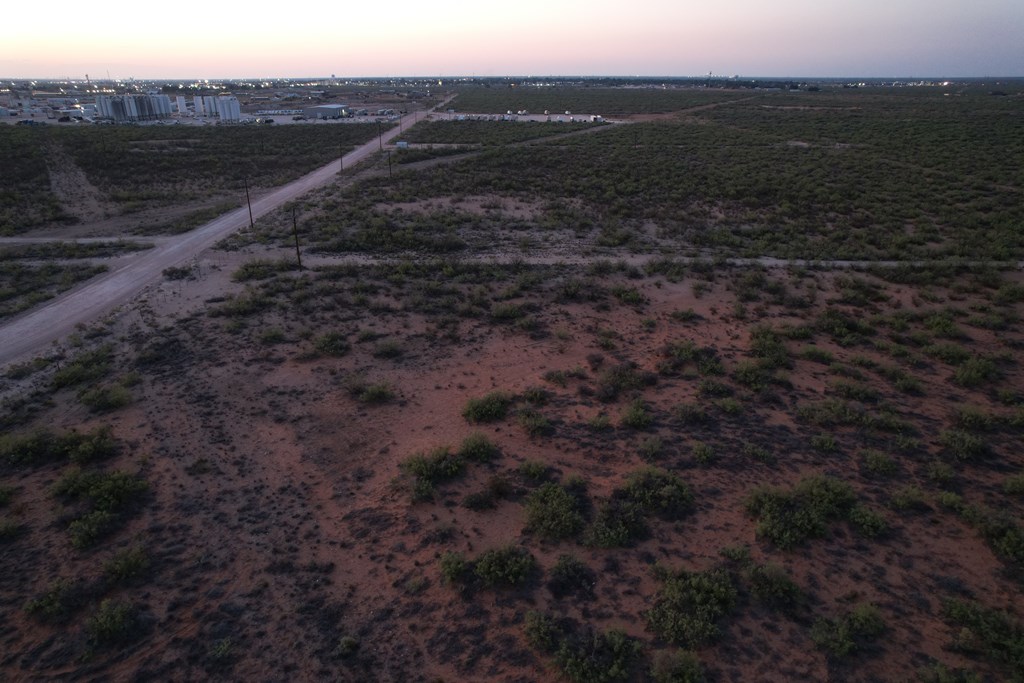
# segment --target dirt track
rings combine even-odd
[[[247,226],[249,219],[247,207],[242,206],[181,237],[160,245],[122,268],[98,277],[84,286],[73,290],[5,323],[0,329],[0,365],[5,365],[39,352],[52,342],[72,332],[76,325],[95,319],[130,300],[147,285],[159,279],[166,268],[185,264],[224,237]],[[334,161],[288,184],[273,190],[251,202],[253,218],[258,218],[315,188],[326,184],[336,177],[340,163]],[[406,114],[402,126],[397,126],[343,156],[343,164],[347,169],[379,151],[379,146],[400,135],[403,129],[418,120],[422,112]]]

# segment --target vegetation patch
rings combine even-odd
[[[723,569],[713,569],[701,572],[692,572],[681,570],[673,572],[660,567],[656,574],[663,583],[654,599],[654,606],[645,613],[649,628],[662,639],[668,642],[693,648],[720,635],[720,621],[730,614],[736,605],[737,591],[728,572]]]
[[[759,487],[748,496],[746,503],[747,512],[758,520],[756,530],[759,537],[765,538],[782,549],[790,549],[811,539],[825,536],[831,522],[848,518],[856,500],[852,487],[844,482],[827,476],[813,476],[801,480],[791,489]]]

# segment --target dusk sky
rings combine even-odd
[[[11,2],[3,10],[6,28],[0,41],[0,78],[75,78],[198,78],[424,75],[643,75],[688,76],[704,74],[754,76],[898,76],[909,77],[1024,76],[1024,0],[747,0],[692,3],[675,0],[561,0],[469,0],[404,0],[387,2],[275,3],[269,6],[250,2],[88,2],[61,0],[46,3]]]

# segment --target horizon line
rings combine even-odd
[[[864,75],[730,75],[710,73],[706,75],[690,75],[640,74],[626,75],[604,74],[544,74],[540,75],[512,74],[491,76],[459,74],[414,75],[410,74],[374,76],[364,75],[232,76],[204,77],[176,77],[168,76],[87,78],[87,73],[80,76],[44,76],[26,77],[0,76],[0,82],[35,81],[89,82],[160,81],[193,82],[226,81],[309,80],[332,80],[336,81],[401,79],[408,80],[535,80],[548,78],[562,80],[579,79],[650,80],[831,80],[905,81],[910,80],[963,80],[1024,79],[1024,75],[992,74],[988,75]]]

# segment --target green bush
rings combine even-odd
[[[346,339],[347,335],[339,332],[331,332],[320,335],[314,342],[314,347],[317,352],[323,355],[338,357],[346,355],[350,349],[350,345]]]
[[[1008,476],[1003,482],[1003,491],[1008,494],[1019,496],[1024,495],[1024,473],[1018,473],[1018,474]]]
[[[558,484],[550,482],[541,486],[529,495],[526,502],[527,521],[526,528],[542,538],[556,540],[573,537],[582,530],[584,522],[580,509],[580,503],[577,497]]]
[[[719,636],[719,621],[731,612],[736,602],[737,592],[727,571],[720,569],[714,569],[702,572],[679,571],[666,577],[662,586],[655,597],[655,604],[645,615],[651,630],[664,640],[679,645],[693,647]]]
[[[884,515],[865,506],[859,504],[851,508],[848,514],[848,518],[851,524],[859,534],[868,538],[876,538],[882,536],[888,532],[888,523]]]
[[[537,568],[536,560],[527,549],[515,545],[509,545],[487,551],[478,557],[474,564],[474,573],[486,587],[490,587],[502,585],[509,586],[516,586],[524,584],[534,573]]]
[[[60,434],[44,429],[25,434],[0,436],[0,461],[17,466],[32,466],[66,458],[78,464],[83,464],[104,459],[117,453],[117,446],[109,426],[104,426],[83,434],[72,431]]]
[[[91,411],[97,413],[110,412],[129,405],[133,399],[132,393],[123,386],[105,386],[93,388],[79,393],[79,400]]]
[[[440,563],[440,569],[442,581],[449,585],[454,585],[463,581],[472,567],[466,560],[464,556],[459,553],[448,551],[441,556]]]
[[[136,609],[128,603],[105,598],[100,604],[97,610],[86,622],[85,631],[91,643],[95,646],[108,646],[129,641],[139,636],[137,621]]]
[[[651,667],[650,674],[655,683],[703,683],[706,679],[699,659],[694,653],[686,651],[660,651],[654,656]]]
[[[451,453],[447,447],[438,447],[426,454],[420,453],[414,455],[399,464],[402,472],[412,477],[413,501],[429,500],[433,498],[436,484],[456,477],[464,470],[465,462],[459,455]]]
[[[548,418],[538,411],[529,407],[518,409],[517,416],[517,420],[529,436],[533,437],[549,435],[553,433],[554,429]]]
[[[547,587],[555,598],[561,598],[570,594],[592,596],[597,574],[587,565],[576,557],[564,554],[559,556],[555,564],[551,569]]]
[[[30,614],[38,618],[49,621],[65,620],[71,614],[84,606],[88,599],[88,588],[84,582],[67,578],[58,578],[49,584],[43,593],[28,601],[25,605],[25,610]]]
[[[656,514],[667,519],[677,519],[683,516],[692,508],[693,496],[686,484],[676,475],[654,467],[645,467],[627,474],[625,485],[619,495],[644,512],[650,514]]]
[[[561,630],[551,616],[536,610],[531,610],[526,614],[524,629],[527,641],[530,646],[545,653],[552,653],[556,651],[562,635]]]
[[[852,489],[846,482],[824,476],[811,476],[800,481],[790,490],[760,486],[746,499],[747,512],[758,519],[756,533],[783,549],[788,549],[804,543],[807,539],[824,536],[831,521],[847,517],[856,499]]]
[[[836,619],[820,618],[812,625],[811,638],[815,645],[824,650],[834,657],[845,657],[875,641],[886,629],[884,621],[876,608],[869,604],[861,604],[846,614]]]
[[[130,508],[137,502],[148,487],[145,480],[121,471],[106,472],[84,472],[75,467],[67,470],[51,489],[53,495],[86,501],[86,510],[69,524],[68,529],[74,548],[83,549],[91,546],[122,524]]]
[[[484,434],[477,432],[469,435],[462,441],[457,453],[458,457],[468,461],[481,462],[488,462],[497,457],[500,453],[499,448]]]
[[[971,356],[962,362],[955,370],[953,378],[956,383],[968,388],[973,388],[994,380],[1000,376],[999,370],[992,359]]]
[[[757,600],[775,610],[786,612],[792,612],[799,608],[805,601],[804,593],[783,568],[776,565],[769,564],[751,566],[745,574],[750,586],[751,593]]]
[[[479,399],[470,399],[465,406],[462,414],[465,419],[472,423],[483,423],[499,421],[505,418],[512,401],[509,395],[503,392],[492,392]]]
[[[370,404],[378,404],[390,402],[394,397],[394,392],[388,384],[384,383],[366,385],[357,397],[360,402]]]
[[[711,465],[715,461],[716,455],[713,447],[706,443],[702,442],[696,442],[693,446],[693,453],[694,459],[699,465],[706,466]]]
[[[51,381],[53,387],[57,389],[95,381],[104,377],[109,373],[113,359],[112,346],[103,346],[93,350],[82,352],[67,365],[56,372]]]
[[[636,399],[630,403],[620,419],[621,426],[637,430],[647,429],[653,422],[653,417],[648,411],[644,403],[641,399]]]
[[[538,482],[542,481],[548,477],[551,468],[546,462],[535,460],[526,460],[519,465],[517,470],[522,477],[533,482]]]
[[[616,630],[611,630],[603,633],[592,633],[564,640],[555,655],[555,659],[565,676],[574,683],[613,683],[617,681],[628,681],[633,667],[641,652],[641,646],[639,642]]]
[[[649,531],[641,509],[630,501],[614,497],[601,505],[592,523],[585,533],[585,542],[589,545],[602,548],[623,547],[630,545],[633,541],[645,538]]]
[[[939,441],[949,454],[958,461],[968,461],[976,459],[988,453],[988,445],[982,437],[962,430],[943,430],[939,435]]]
[[[103,566],[104,574],[111,580],[115,582],[126,582],[143,575],[148,571],[150,564],[149,556],[142,546],[136,545],[115,553]]]
[[[941,614],[949,621],[961,629],[954,640],[953,649],[969,654],[978,653],[994,664],[1003,668],[1010,672],[1014,680],[1024,680],[1024,627],[1016,618],[1005,612],[989,608],[977,602],[955,599],[944,601]]]
[[[861,453],[863,466],[864,470],[873,475],[883,477],[889,477],[895,474],[898,468],[896,462],[884,452],[873,449],[866,449]]]

